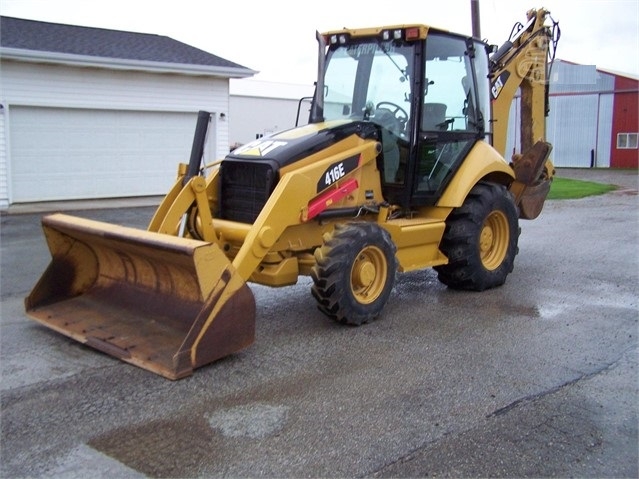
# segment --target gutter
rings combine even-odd
[[[43,63],[81,67],[105,68],[115,70],[129,70],[156,73],[173,73],[197,76],[207,76],[229,78],[245,78],[257,75],[258,71],[242,67],[222,67],[184,63],[162,62],[81,55],[10,48],[0,46],[0,59],[37,63]]]

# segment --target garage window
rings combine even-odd
[[[637,149],[638,147],[639,133],[617,133],[617,149]]]

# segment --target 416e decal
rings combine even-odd
[[[357,168],[359,161],[359,155],[356,155],[344,160],[331,164],[322,175],[317,185],[317,192],[320,192],[346,175]]]

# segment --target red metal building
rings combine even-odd
[[[615,77],[612,126],[612,136],[610,158],[610,168],[639,168],[639,80],[612,73]]]

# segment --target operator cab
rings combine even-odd
[[[343,119],[371,122],[377,125],[382,148],[378,163],[385,198],[393,203],[408,207],[434,204],[475,142],[490,136],[490,111],[487,45],[477,40],[417,25],[358,31],[346,30],[320,38],[320,67],[325,75],[319,79],[310,119],[311,123]]]

